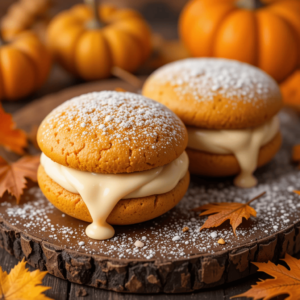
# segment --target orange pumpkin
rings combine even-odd
[[[48,44],[51,50],[58,61],[64,68],[76,75],[86,80],[92,80],[110,77],[112,67],[116,66],[133,73],[146,59],[149,56],[151,48],[151,34],[148,26],[141,16],[135,11],[128,9],[118,9],[109,5],[102,5],[93,9],[90,5],[79,4],[67,11],[62,12],[53,19],[49,26],[48,33]]]
[[[221,57],[239,60],[259,67],[271,75],[279,82],[283,81],[286,78],[299,66],[300,48],[300,0],[260,0],[265,4],[258,8],[246,9],[239,6],[242,3],[250,3],[254,0],[190,0],[182,12],[179,24],[180,33],[182,40],[193,56],[198,56]]]
[[[9,42],[0,41],[0,67],[1,71],[0,76],[0,99],[15,100],[26,96],[34,91],[44,83],[49,73],[51,66],[51,57],[48,51],[35,34],[29,31],[21,34]]]

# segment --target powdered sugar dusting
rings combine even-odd
[[[68,249],[107,256],[111,258],[146,259],[170,259],[187,258],[197,254],[206,253],[214,253],[239,247],[246,243],[253,242],[284,230],[293,224],[300,222],[300,196],[293,193],[294,189],[300,190],[300,171],[290,162],[292,146],[296,143],[300,143],[300,133],[294,129],[300,126],[299,118],[295,116],[291,119],[290,114],[280,113],[284,141],[283,147],[273,161],[268,165],[257,171],[258,186],[245,190],[233,186],[231,179],[205,179],[194,176],[187,192],[183,199],[174,209],[162,216],[151,221],[129,226],[115,226],[116,234],[114,238],[104,241],[97,241],[88,238],[85,233],[86,223],[67,216],[59,211],[49,202],[45,198],[38,187],[34,187],[26,191],[20,205],[16,205],[13,198],[7,195],[0,204],[0,216],[21,230],[38,237],[43,234],[45,240]],[[192,209],[198,206],[213,202],[245,202],[264,191],[266,191],[265,195],[251,204],[257,211],[257,217],[244,222],[236,229],[237,237],[235,237],[228,222],[217,228],[199,230],[205,221],[207,217],[199,217]],[[218,244],[218,239],[225,239],[226,245]],[[182,232],[183,227],[189,227],[188,231]],[[136,241],[141,241],[137,244],[142,247],[136,247]]]
[[[54,110],[48,117],[43,127],[50,124],[50,128],[44,129],[42,139],[45,140],[53,138],[53,129],[59,133],[67,132],[68,136],[72,135],[72,138],[92,138],[91,142],[96,143],[100,143],[105,140],[111,141],[112,143],[125,144],[132,148],[138,144],[139,149],[143,150],[154,147],[160,138],[160,147],[167,149],[171,145],[180,145],[185,134],[185,130],[179,118],[172,112],[162,105],[154,101],[139,95],[127,92],[103,91],[86,94],[72,99],[66,102]],[[142,140],[142,147],[140,142]]]
[[[198,101],[202,101],[213,100],[215,96],[220,95],[229,99],[237,101],[241,101],[254,103],[262,99],[271,99],[273,95],[278,95],[279,91],[277,83],[268,75],[259,69],[253,66],[233,60],[209,58],[190,58],[183,60],[174,62],[167,65],[154,72],[153,78],[163,84],[170,84],[174,89],[180,99],[183,100],[190,94]]]

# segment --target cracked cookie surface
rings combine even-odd
[[[179,157],[187,145],[187,132],[181,120],[172,112],[164,106],[143,96],[126,92],[102,91],[83,95],[69,100],[51,112],[42,123],[38,131],[37,139],[42,152],[52,160],[62,165],[79,170],[98,173],[128,173],[147,170],[167,164]]]

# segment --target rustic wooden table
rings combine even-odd
[[[266,278],[265,274],[256,274],[245,279],[212,289],[189,294],[170,295],[172,294],[149,295],[122,294],[79,285],[59,279],[51,275],[47,275],[44,279],[43,284],[52,288],[46,292],[47,296],[57,300],[76,299],[81,299],[85,300],[92,299],[131,300],[148,300],[153,299],[157,300],[178,299],[186,300],[199,299],[207,299],[211,300],[218,299],[230,299],[230,297],[241,293],[247,290],[260,278]],[[13,113],[22,108],[33,100],[41,97],[50,93],[54,93],[67,87],[81,83],[81,81],[73,78],[67,74],[56,65],[52,71],[50,76],[44,87],[33,95],[21,101],[15,102],[3,102],[4,109],[8,112]],[[153,11],[148,12],[148,20],[155,29],[161,31],[166,38],[174,38],[176,35],[176,23],[178,11],[186,1],[180,0],[180,4],[173,8],[173,14],[166,14],[166,9],[173,1],[166,0],[160,5],[160,1],[153,1]],[[4,250],[0,248],[0,264],[3,270],[9,272],[11,268],[19,262]],[[56,1],[58,6],[55,10],[60,10],[69,6],[74,3],[81,1],[77,0],[66,0],[64,1]],[[11,0],[0,0],[0,17],[4,14],[8,6],[15,1]],[[158,15],[164,16],[164,20],[157,20]],[[140,1],[128,0],[127,1],[134,4]],[[77,296],[81,293],[87,295],[83,297]],[[151,1],[147,0],[147,5],[151,6]],[[275,298],[279,300],[284,298]]]
[[[95,288],[83,286],[65,281],[48,274],[43,281],[43,285],[52,287],[46,293],[46,295],[56,300],[71,300],[75,299],[90,300],[102,300],[106,299],[113,300],[171,300],[169,299],[192,300],[198,299],[205,300],[217,300],[221,299],[228,300],[233,296],[242,293],[251,287],[249,286],[254,284],[258,278],[256,275],[241,280],[230,284],[209,290],[188,294],[168,294],[150,295],[128,294],[122,294],[114,292],[96,289]],[[4,250],[0,248],[0,258],[1,266],[4,271],[8,271],[18,263],[18,261]],[[87,294],[84,297],[78,296],[80,292]],[[31,271],[34,268],[28,267]],[[243,298],[235,298],[239,300]],[[261,279],[264,276],[260,276]]]

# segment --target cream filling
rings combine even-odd
[[[112,238],[115,232],[113,227],[106,222],[106,220],[120,199],[137,198],[166,193],[172,190],[185,175],[188,169],[188,156],[184,151],[177,159],[167,165],[146,171],[124,174],[104,174],[84,172],[66,167],[55,162],[42,153],[41,159],[41,163],[44,168],[47,175],[54,181],[69,192],[80,194],[88,209],[94,222],[86,227],[86,233],[90,238],[102,240]]]
[[[233,154],[238,161],[242,172],[235,178],[234,182],[236,186],[247,188],[255,186],[257,184],[257,180],[253,175],[253,173],[257,167],[258,156],[260,148],[270,142],[276,135],[279,131],[279,118],[276,116],[269,121],[259,127],[237,130],[211,130],[187,127],[189,140],[188,147],[194,149],[211,153],[220,154]]]

